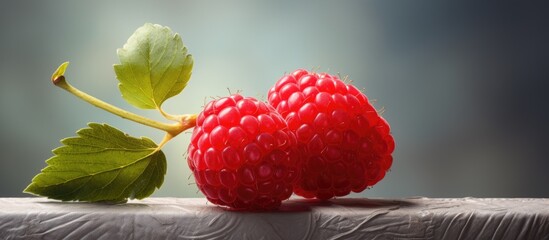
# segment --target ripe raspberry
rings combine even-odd
[[[288,199],[293,191],[292,186],[296,178],[299,153],[296,150],[296,139],[281,116],[269,105],[252,98],[236,94],[209,102],[198,116],[188,150],[188,165],[193,172],[199,189],[204,193],[209,201],[216,204],[227,206],[233,209],[250,209],[265,210],[277,208],[283,200]]]
[[[352,192],[360,192],[380,181],[392,164],[392,153],[395,145],[388,123],[380,116],[369,102],[366,96],[351,84],[346,84],[336,76],[323,73],[319,74],[300,69],[288,75],[282,77],[268,92],[268,101],[286,120],[290,130],[294,132],[298,141],[298,146],[301,151],[301,176],[294,186],[294,193],[307,198],[329,199],[335,196],[344,196]]]

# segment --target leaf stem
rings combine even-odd
[[[196,119],[196,115],[184,115],[180,116],[180,122],[173,124],[169,124],[150,119],[142,116],[122,109],[105,102],[77,89],[68,83],[63,75],[58,75],[51,79],[55,85],[69,92],[79,98],[97,107],[116,115],[129,120],[151,127],[162,130],[168,133],[173,137],[177,135],[183,131],[189,128],[194,127],[195,123],[192,119]]]
[[[180,121],[180,117],[182,116],[173,115],[166,112],[160,107],[157,107],[157,109],[161,114],[162,116],[168,120],[176,121]]]
[[[181,126],[181,129],[177,131],[173,132],[166,132],[166,133],[162,140],[158,145],[157,150],[159,150],[168,142],[176,136],[183,131],[196,125],[196,121],[197,115],[195,114],[192,114],[188,115],[172,116],[175,118],[172,120],[178,121],[178,125]]]

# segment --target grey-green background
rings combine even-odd
[[[392,169],[384,180],[372,189],[352,196],[381,197],[422,196],[437,197],[549,197],[548,170],[549,101],[547,94],[549,43],[547,7],[528,3],[469,4],[443,1],[128,1],[22,1],[2,1],[0,9],[0,144],[2,151],[0,162],[0,196],[29,196],[20,192],[42,168],[61,138],[68,137],[91,121],[109,123],[134,136],[148,136],[159,142],[163,136],[161,132],[118,118],[84,103],[50,84],[49,76],[62,61],[72,61],[66,77],[77,87],[113,104],[159,120],[158,113],[134,109],[120,97],[112,65],[117,62],[116,49],[122,46],[135,29],[149,21],[168,26],[180,34],[196,60],[191,81],[182,94],[166,102],[166,111],[174,113],[198,113],[205,100],[211,97],[227,95],[228,89],[264,99],[268,88],[286,72],[299,68],[313,68],[349,76],[372,99],[377,99],[376,107],[385,109],[385,117],[390,122],[397,145]],[[183,156],[191,136],[187,132],[164,147],[168,160],[168,172],[163,186],[154,196],[190,197],[199,195]]]

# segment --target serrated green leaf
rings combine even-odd
[[[144,109],[152,109],[159,108],[165,100],[180,93],[186,85],[191,75],[193,63],[192,55],[187,54],[187,50],[178,34],[174,34],[169,28],[154,24],[148,23],[137,29],[124,46],[117,51],[120,63],[113,66],[118,79],[120,81],[119,88],[125,100],[136,107]]]
[[[140,199],[150,196],[154,191],[162,185],[166,169],[166,159],[164,153],[158,149],[156,144],[148,138],[134,138],[107,124],[89,123],[89,128],[83,128],[76,132],[78,136],[64,139],[60,141],[65,145],[53,150],[54,156],[45,162],[49,165],[33,178],[32,183],[23,191],[32,194],[65,201],[83,201],[96,202],[101,201],[120,202],[135,198]]]

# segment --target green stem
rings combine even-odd
[[[174,136],[187,129],[195,125],[189,126],[182,126],[181,122],[174,124],[168,124],[147,118],[128,111],[122,109],[105,102],[79,90],[68,83],[63,75],[59,76],[56,76],[52,81],[55,85],[69,92],[79,98],[97,107],[107,111],[121,117],[144,125],[165,131],[169,133]]]
[[[161,114],[162,116],[168,120],[176,121],[180,121],[181,116],[173,115],[165,112],[161,107],[157,107],[157,109]]]

